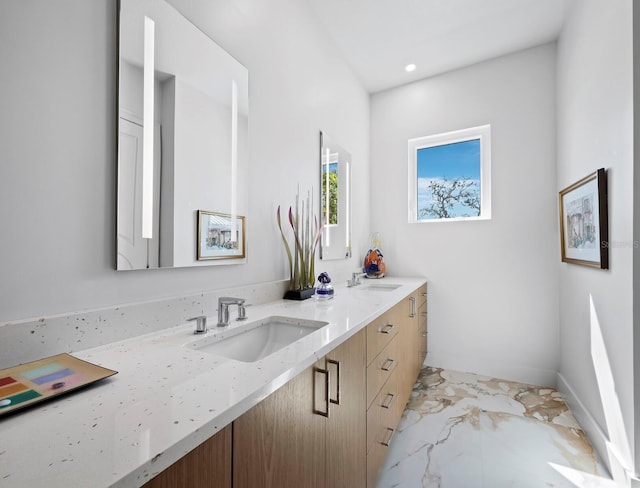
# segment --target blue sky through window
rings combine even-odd
[[[468,186],[468,191],[475,192],[479,196],[480,189],[481,149],[480,139],[473,139],[465,141],[417,149],[417,192],[418,216],[419,220],[474,216],[478,216],[478,211],[459,202],[452,201],[446,218],[424,209],[438,209],[438,199],[432,191],[434,184],[441,184],[448,185],[457,180]]]
[[[419,149],[417,152],[418,163],[417,164],[418,178],[441,178],[454,179],[460,177],[465,177],[478,180],[480,179],[480,139],[472,139],[474,140],[465,141]]]

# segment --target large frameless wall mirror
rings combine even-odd
[[[322,233],[320,243],[320,259],[329,260],[345,259],[351,257],[351,226],[350,175],[351,155],[328,137],[326,133],[320,132],[320,181],[321,195],[320,202],[321,206],[320,210],[322,226]]]
[[[170,5],[162,0],[119,0],[119,72],[117,258],[117,270],[228,264],[236,264],[247,259],[198,261],[197,215],[199,210],[228,215],[231,229],[239,217],[245,217],[248,205],[247,184],[248,128],[248,70]]]

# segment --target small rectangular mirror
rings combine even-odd
[[[320,205],[320,211],[322,227],[322,234],[320,242],[320,259],[325,260],[345,259],[351,257],[351,228],[350,173],[351,155],[328,137],[325,133],[320,132],[320,186],[321,190]]]

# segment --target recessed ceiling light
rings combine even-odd
[[[411,72],[415,70],[416,69],[416,65],[414,64],[408,64],[405,68],[405,69],[407,72]]]

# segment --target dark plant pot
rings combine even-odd
[[[301,290],[289,290],[284,294],[284,299],[295,300],[305,300],[313,296],[315,292],[315,288],[308,288]]]

